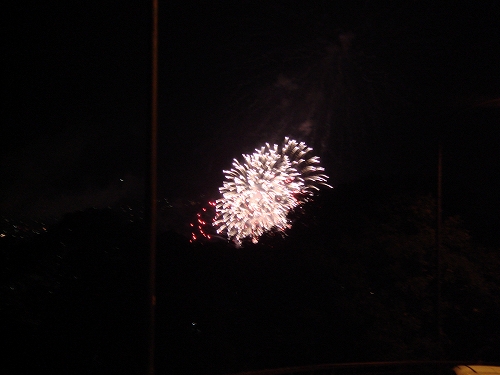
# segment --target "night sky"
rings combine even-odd
[[[280,142],[286,134],[301,138],[313,146],[323,160],[334,186],[359,181],[369,176],[414,175],[435,178],[437,139],[443,140],[444,191],[452,205],[467,201],[479,217],[484,209],[492,232],[498,221],[499,162],[498,145],[500,140],[498,100],[487,107],[473,105],[500,97],[500,26],[500,7],[496,1],[466,1],[459,4],[414,1],[379,3],[367,1],[255,1],[217,2],[171,1],[160,4],[159,81],[159,196],[188,199],[215,193],[223,180],[222,169],[230,167],[231,159],[266,142]],[[4,105],[0,151],[0,211],[5,215],[42,218],[53,217],[92,206],[104,207],[125,199],[140,199],[144,196],[150,117],[150,3],[129,5],[122,2],[87,2],[53,3],[25,1],[10,6],[6,33]]]
[[[170,373],[218,373],[305,364],[410,359],[487,359],[498,354],[498,252],[500,245],[500,4],[497,0],[430,1],[308,0],[159,1],[158,252],[152,259],[145,250],[151,116],[151,3],[147,1],[23,1],[4,3],[3,105],[0,139],[0,212],[2,331],[10,347],[10,361],[35,373],[130,372],[143,365],[150,314],[150,283],[156,276],[156,365]],[[293,229],[263,234],[262,241],[239,248],[219,235],[205,241],[202,224],[214,211],[201,208],[217,196],[231,162],[268,142],[279,144],[288,136],[307,143],[320,158],[333,189],[325,189],[289,214]],[[434,232],[439,148],[442,152],[442,226]]]

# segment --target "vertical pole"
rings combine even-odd
[[[158,120],[158,0],[152,0],[152,91],[151,122],[150,169],[150,234],[150,263],[149,272],[150,279],[149,286],[150,316],[149,339],[149,374],[154,375],[155,371],[155,319],[156,297],[156,256],[157,234],[157,142]]]
[[[437,264],[437,327],[438,341],[439,359],[442,360],[443,355],[442,338],[443,334],[442,327],[442,320],[441,301],[442,297],[441,282],[442,256],[442,144],[439,140],[438,151],[437,180],[437,193],[436,238]]]

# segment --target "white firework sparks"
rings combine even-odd
[[[282,150],[282,155],[287,156],[291,162],[293,167],[299,174],[303,180],[305,185],[304,190],[305,191],[312,195],[314,190],[319,190],[319,185],[322,185],[331,188],[333,187],[326,183],[328,178],[324,173],[324,168],[319,165],[320,161],[320,158],[316,156],[310,156],[310,154],[313,149],[309,147],[303,142],[298,142],[287,137],[286,136]]]
[[[232,169],[223,171],[226,178],[220,190],[223,198],[216,200],[216,216],[214,223],[218,233],[223,233],[238,245],[247,238],[257,243],[260,236],[266,232],[275,229],[282,231],[290,227],[288,216],[289,212],[298,205],[304,202],[303,196],[312,196],[312,189],[318,189],[318,185],[326,185],[327,176],[321,173],[324,169],[319,166],[319,158],[307,156],[312,150],[304,144],[285,138],[284,144],[280,152],[276,144],[272,147],[268,144],[250,155],[243,155],[244,163],[234,159]]]

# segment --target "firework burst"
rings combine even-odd
[[[321,185],[330,187],[326,182],[328,177],[322,173],[324,169],[319,166],[319,157],[310,156],[312,149],[303,144],[285,137],[285,141],[280,151],[277,144],[271,146],[267,144],[250,155],[243,155],[244,163],[234,159],[232,169],[223,171],[226,178],[220,190],[223,198],[216,200],[216,215],[214,223],[218,233],[222,233],[239,245],[247,238],[256,244],[263,233],[273,230],[283,231],[291,227],[288,216],[291,210],[308,200]]]
[[[320,158],[316,156],[310,156],[313,149],[309,147],[303,142],[298,142],[287,137],[286,136],[282,150],[282,155],[288,157],[293,167],[299,174],[304,182],[304,191],[312,195],[314,190],[318,191],[320,186],[332,187],[326,183],[329,176],[323,175],[324,168],[319,165],[320,161]]]

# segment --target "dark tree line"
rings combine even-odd
[[[284,239],[279,235],[267,236],[257,245],[247,244],[239,250],[219,242],[187,246],[186,240],[166,233],[160,242],[159,287],[165,294],[159,294],[159,315],[165,318],[159,328],[162,352],[159,364],[177,371],[221,373],[263,368],[320,363],[364,361],[460,359],[467,361],[495,361],[500,350],[500,332],[495,323],[500,312],[499,248],[486,247],[475,241],[458,216],[445,210],[443,226],[441,256],[441,299],[437,301],[436,198],[422,190],[371,181],[342,187],[320,197],[299,215],[294,227]],[[438,319],[438,302],[442,319]]]
[[[139,222],[130,222],[129,217],[118,211],[109,209],[90,209],[86,211],[69,214],[45,233],[24,241],[14,241],[8,238],[1,246],[2,261],[1,266],[2,283],[1,287],[2,337],[5,341],[7,354],[5,366],[20,374],[29,372],[62,374],[121,373],[142,373],[146,355],[144,333],[147,329],[146,314],[147,287],[146,280],[147,251],[144,224]]]
[[[294,227],[283,237],[278,234],[265,236],[258,245],[248,244],[239,249],[222,242],[190,243],[187,238],[174,232],[160,233],[158,245],[157,296],[157,365],[159,373],[227,373],[253,369],[336,362],[447,359],[495,361],[500,349],[500,333],[497,322],[500,311],[500,253],[498,248],[484,246],[471,235],[459,217],[445,211],[442,236],[441,311],[442,339],[438,339],[435,199],[431,194],[402,187],[395,188],[371,181],[342,187],[323,194],[297,215]],[[45,233],[24,241],[1,238],[1,291],[2,335],[8,344],[8,361],[21,373],[31,370],[57,373],[141,373],[146,363],[147,333],[147,282],[148,252],[144,222],[131,220],[129,213],[109,209],[70,213]]]

